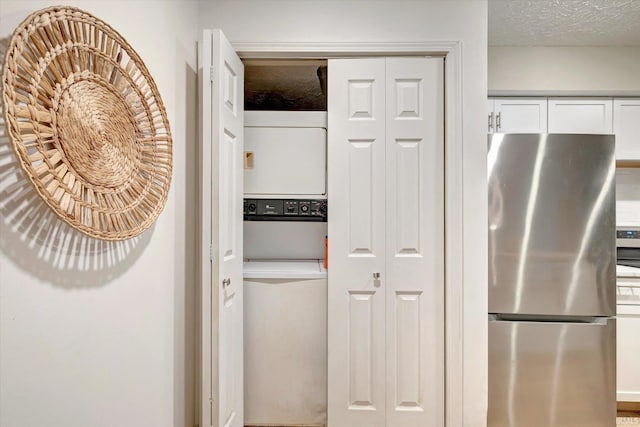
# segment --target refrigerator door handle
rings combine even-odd
[[[609,320],[616,320],[615,316],[604,317],[586,316],[553,316],[543,315],[539,316],[525,315],[499,314],[488,314],[488,322],[522,322],[537,323],[560,324],[569,324],[602,325],[607,325]]]

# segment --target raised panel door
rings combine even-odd
[[[444,127],[443,60],[439,58],[381,58],[377,59],[342,59],[329,61],[329,105],[328,192],[331,211],[329,222],[329,325],[328,350],[329,356],[328,423],[331,427],[444,425]]]
[[[218,291],[217,311],[218,319],[218,358],[219,427],[240,427],[244,425],[243,414],[243,325],[242,230],[242,208],[243,170],[242,163],[243,141],[244,86],[243,82],[244,66],[230,44],[221,31],[217,30],[214,33],[214,73],[213,78],[214,96],[214,139],[217,135],[219,155],[218,174],[218,207],[220,214],[218,221],[219,246],[217,255],[218,271],[217,283],[212,284]],[[215,102],[216,98],[220,100],[219,104]]]
[[[369,59],[335,59],[329,61],[328,124],[328,203],[331,208],[328,224],[329,243],[328,298],[328,423],[331,427],[351,427],[356,426],[379,427],[385,426],[385,294],[384,290],[385,234],[385,58]],[[380,274],[381,279],[375,278],[374,273]]]
[[[386,136],[386,274],[382,281],[386,291],[387,353],[387,427],[444,426],[444,137],[444,101],[443,80],[444,64],[442,58],[386,58],[387,103]]]
[[[205,30],[202,44],[202,62],[201,79],[203,94],[202,112],[203,120],[202,154],[203,158],[202,184],[203,192],[203,241],[209,241],[209,248],[205,243],[202,248],[210,259],[203,259],[202,313],[210,313],[210,317],[202,317],[202,383],[200,389],[200,424],[224,427],[240,427],[244,426],[243,411],[243,306],[242,271],[243,252],[242,205],[243,170],[242,163],[243,141],[243,79],[244,73],[243,64],[224,35],[220,30]]]

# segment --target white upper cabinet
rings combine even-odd
[[[613,133],[613,102],[612,98],[548,98],[548,133],[574,133],[597,134],[609,134]]]
[[[547,102],[546,98],[535,98],[493,98],[490,102],[490,107],[493,102],[493,115],[489,117],[492,125],[492,132],[511,133],[545,133],[547,130]]]
[[[640,159],[640,98],[619,98],[613,100],[613,121],[613,129],[616,139],[616,159],[621,160],[636,160]]]

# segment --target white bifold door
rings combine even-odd
[[[202,173],[202,256],[201,323],[201,348],[200,426],[239,427],[244,426],[243,413],[243,280],[242,270],[243,258],[242,214],[243,174],[242,155],[243,151],[244,77],[243,64],[222,32],[218,30],[206,30],[201,45],[201,60],[200,81],[202,93],[202,142],[201,149]]]
[[[419,426],[440,427],[444,425],[444,63],[441,58],[399,58],[331,59],[328,65],[328,195],[329,199],[328,354],[328,427],[414,427]]]

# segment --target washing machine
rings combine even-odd
[[[245,426],[288,425],[326,426],[327,402],[327,273],[321,260],[306,261],[300,260],[279,260],[259,261],[251,260],[244,263],[244,379]]]

